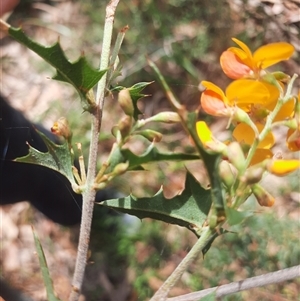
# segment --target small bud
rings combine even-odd
[[[124,173],[128,170],[129,164],[128,160],[127,162],[123,163],[120,163],[116,165],[113,171],[113,174],[118,175],[120,175]]]
[[[273,196],[264,189],[264,188],[257,184],[256,184],[251,187],[252,191],[256,198],[258,202],[261,206],[268,207],[272,207],[275,202],[275,200]]]
[[[227,188],[231,188],[234,183],[235,183],[236,175],[236,171],[234,167],[227,161],[224,160],[220,162],[219,169],[219,174],[223,182]]]
[[[72,136],[72,132],[70,129],[69,124],[66,118],[65,117],[61,117],[55,122],[51,128],[51,132],[55,134],[56,135],[64,137],[66,140],[70,140]]]
[[[124,89],[120,91],[118,97],[118,101],[122,109],[125,113],[125,114],[129,116],[133,116],[134,110],[133,102],[131,97],[130,94],[129,89]]]
[[[277,80],[285,83],[289,81],[290,80],[290,76],[289,75],[285,73],[280,71],[275,71],[277,72],[273,72],[272,74],[275,78]]]
[[[181,120],[178,114],[174,112],[162,112],[150,117],[151,121],[159,122],[170,123],[177,123],[181,121]]]
[[[124,116],[120,121],[117,126],[123,138],[127,137],[130,133],[132,126],[132,117],[128,116]]]
[[[263,175],[266,170],[265,169],[262,165],[263,164],[257,164],[259,165],[255,165],[248,168],[245,173],[241,178],[242,181],[247,184],[250,185],[258,183],[262,178]]]
[[[160,142],[162,138],[162,134],[158,132],[153,130],[148,129],[146,130],[141,131],[135,133],[138,134],[144,137],[150,141],[151,142]]]
[[[246,162],[244,154],[242,149],[239,143],[237,142],[231,142],[233,143],[229,144],[227,151],[227,156],[229,160],[229,161],[240,173],[244,171],[246,166],[245,165]]]

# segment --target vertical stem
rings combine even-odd
[[[95,110],[91,116],[92,120],[91,129],[91,136],[87,174],[86,186],[83,195],[83,206],[79,238],[78,251],[72,285],[72,291],[69,298],[69,301],[77,301],[79,298],[84,276],[87,258],[90,237],[90,233],[96,192],[94,188],[94,183],[96,175],[96,167],[98,151],[98,139],[100,131],[102,119],[102,114],[105,96],[105,89],[107,76],[105,74],[98,83],[96,100],[97,106]],[[120,0],[111,0],[106,8],[106,14],[103,39],[102,51],[100,63],[100,70],[108,69],[109,58],[111,43],[115,10]]]
[[[169,292],[170,292],[171,288],[175,286],[177,282],[181,277],[191,263],[197,258],[199,254],[204,248],[207,244],[209,240],[214,233],[215,230],[212,229],[208,227],[204,228],[202,233],[199,239],[186,256],[173,272],[169,277],[150,300],[151,301],[165,301]]]

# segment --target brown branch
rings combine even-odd
[[[296,278],[300,276],[300,265],[289,268],[277,271],[254,277],[224,285],[207,289],[200,291],[176,297],[166,299],[166,301],[197,301],[211,293],[215,292],[215,297],[221,297],[249,289],[282,282]]]

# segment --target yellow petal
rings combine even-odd
[[[258,68],[264,69],[277,63],[281,61],[289,59],[292,55],[295,49],[291,44],[283,42],[278,42],[280,43],[273,43],[265,45],[259,48],[254,52],[253,57],[254,60]]]
[[[270,91],[272,94],[274,90],[270,90],[267,86],[260,82],[249,79],[241,79],[232,82],[226,89],[226,95],[231,105],[236,105],[243,108],[250,104],[258,104],[265,105],[270,102],[271,96],[274,97],[274,95],[270,95]]]
[[[252,128],[248,125],[244,123],[239,123],[233,131],[233,136],[238,142],[249,145],[250,146],[252,145],[255,139],[255,134]],[[272,133],[268,133],[266,137],[258,144],[258,148],[261,149],[269,149],[274,145],[275,141],[274,137]],[[263,129],[264,127],[265,126],[259,123],[255,125],[260,133]]]
[[[232,39],[236,44],[240,46],[240,47],[246,54],[249,59],[251,59],[252,62],[252,53],[251,51],[246,44],[245,44],[241,41],[235,38],[232,38]]]
[[[205,145],[209,142],[213,141],[213,137],[211,132],[208,126],[207,125],[204,121],[198,121],[196,124],[196,130],[199,138],[201,142]]]
[[[267,168],[269,172],[278,176],[284,176],[300,168],[300,160],[272,160],[267,166]]]
[[[294,99],[291,99],[283,105],[277,114],[274,120],[274,122],[279,121],[286,120],[284,119],[290,118],[294,115],[295,103]],[[267,109],[271,111],[274,109],[277,103],[277,101],[276,101],[267,106]]]
[[[222,99],[226,98],[225,94],[224,94],[223,90],[216,85],[211,82],[207,81],[202,81],[201,84],[202,85],[208,90],[210,90],[220,95]]]

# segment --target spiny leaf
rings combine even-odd
[[[134,215],[142,219],[147,217],[186,227],[197,235],[196,231],[200,229],[206,219],[211,206],[211,196],[210,191],[203,188],[201,186],[189,172],[187,172],[184,191],[180,194],[170,199],[164,198],[163,191],[161,188],[153,197],[141,198],[137,198],[132,195],[122,198],[107,200],[101,203],[101,204],[129,214]]]
[[[29,145],[29,154],[23,157],[15,159],[15,161],[19,162],[35,164],[47,167],[54,170],[59,172],[65,176],[71,183],[76,185],[72,171],[73,159],[73,155],[72,155],[67,142],[61,145],[56,144],[50,140],[41,132],[37,131],[43,140],[48,150],[49,151],[45,153],[41,152],[34,148]]]
[[[36,249],[38,256],[41,270],[47,294],[47,300],[50,301],[62,301],[56,297],[54,291],[52,280],[50,276],[50,275],[43,249],[39,239],[33,227],[32,228]]]
[[[195,160],[199,159],[199,156],[194,154],[176,153],[161,153],[152,143],[146,150],[143,154],[137,155],[132,152],[128,149],[122,149],[116,148],[114,152],[111,157],[111,161],[110,170],[112,170],[118,164],[124,162],[129,162],[129,170],[134,170],[141,169],[141,165],[153,162],[162,161],[176,161]]]
[[[138,83],[127,89],[129,90],[132,101],[133,102],[134,110],[133,116],[135,120],[137,120],[139,115],[143,113],[138,109],[138,108],[137,104],[138,100],[144,97],[149,96],[140,92],[147,86],[153,83],[154,82],[141,82],[139,83]],[[126,87],[118,86],[111,89],[112,93],[114,91],[120,91]]]
[[[66,58],[65,54],[61,48],[59,42],[57,42],[51,46],[47,47],[39,44],[30,39],[21,29],[10,27],[9,30],[9,34],[16,40],[20,43],[24,45],[36,53],[52,66],[56,69],[57,74],[53,78],[53,79],[69,83],[74,86],[80,95],[81,99],[86,102],[87,105],[89,105],[86,100],[86,94],[101,78],[105,74],[106,70],[99,71],[89,66],[86,59],[83,55],[76,61],[72,63]]]

